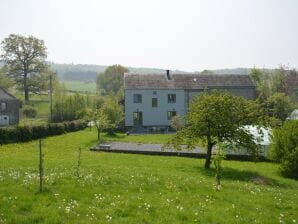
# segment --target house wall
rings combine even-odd
[[[186,111],[185,102],[185,90],[157,90],[151,89],[153,90],[125,90],[125,126],[129,127],[133,126],[133,112],[143,112],[143,126],[170,126],[170,121],[167,117],[167,111],[171,111],[175,110],[180,116],[184,116]],[[133,103],[133,94],[142,94],[142,103]],[[176,103],[168,103],[168,94],[176,94]],[[152,98],[158,98],[158,107],[152,107]],[[156,94],[152,94],[155,90]]]
[[[251,87],[229,87],[231,88],[225,87],[209,87],[208,90],[209,91],[215,90],[220,91],[227,91],[233,95],[246,97],[245,98],[250,100],[254,100],[256,96],[255,88]],[[188,90],[188,100],[189,102],[196,96],[204,92],[204,90]]]
[[[19,120],[19,110],[20,104],[18,100],[0,100],[0,102],[5,102],[6,104],[6,108],[5,110],[1,110],[0,108],[0,116],[8,116],[9,118],[9,125],[11,125],[18,124]]]

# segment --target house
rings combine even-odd
[[[0,86],[0,126],[4,126],[18,124],[19,120],[19,113],[20,103],[18,99],[17,99],[12,95],[7,92],[2,88]]]
[[[124,76],[125,100],[125,125],[127,128],[138,127],[149,130],[157,128],[169,128],[172,117],[176,115],[184,116],[186,114],[190,102],[193,97],[205,91],[218,90],[226,90],[233,94],[244,97],[251,100],[255,99],[255,87],[248,75],[210,75],[188,74],[170,74],[168,69],[165,74],[149,74],[143,75],[139,74],[127,73]]]

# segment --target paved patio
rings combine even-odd
[[[205,158],[206,154],[206,149],[198,147],[192,150],[188,150],[185,148],[179,151],[172,148],[167,148],[163,149],[163,144],[153,144],[137,143],[115,142],[108,142],[101,146],[97,145],[89,149],[92,151],[99,151],[119,153],[141,154],[154,155],[178,156],[187,157]],[[246,153],[239,151],[229,151],[226,155],[226,159],[247,160],[252,160],[252,157]],[[261,160],[267,159],[262,155],[258,158]]]

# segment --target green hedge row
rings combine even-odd
[[[69,132],[74,132],[80,130],[81,130],[87,127],[87,123],[84,121],[80,120],[76,120],[74,121],[65,122],[57,123],[50,123],[45,125],[31,126],[20,126],[12,127],[0,128],[0,144],[4,144],[18,142],[25,142],[41,138],[48,136],[58,135],[63,134]]]

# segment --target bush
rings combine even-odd
[[[271,158],[281,163],[281,171],[283,175],[289,177],[293,178],[298,179],[298,120],[289,121],[285,122],[281,128],[273,130],[272,142],[270,150],[270,154]]]
[[[76,120],[76,121],[65,122],[61,123],[51,123],[47,125],[29,126],[20,126],[12,127],[0,128],[0,144],[4,144],[16,142],[24,142],[33,140],[43,138],[47,136],[59,135],[68,132],[72,132],[76,131],[81,130],[87,127],[87,123],[84,121],[80,120]]]
[[[35,118],[37,115],[37,110],[33,107],[29,106],[25,106],[22,111],[25,116],[29,118]]]

